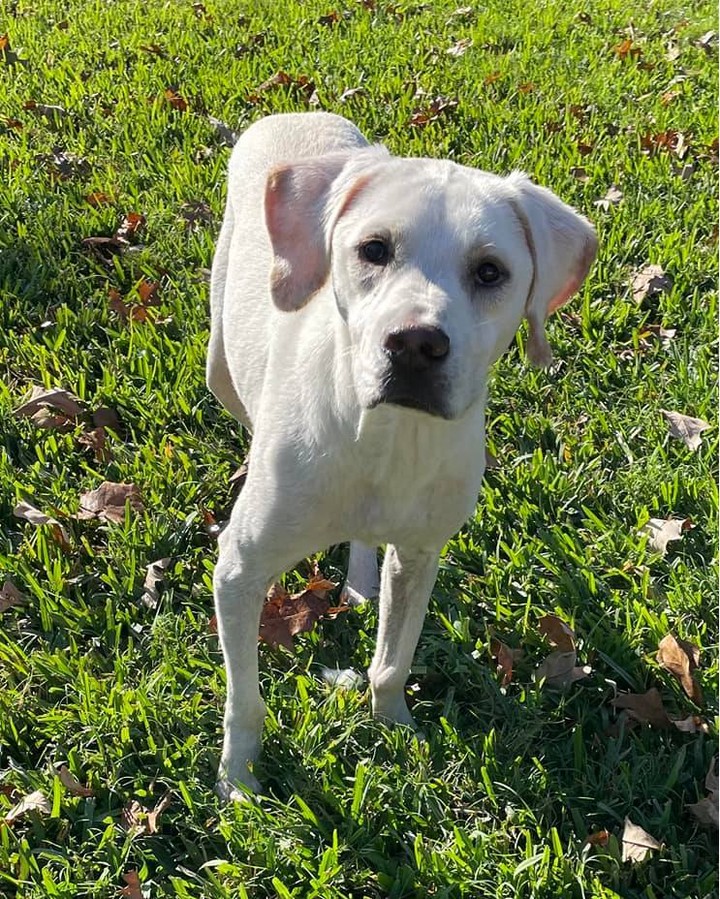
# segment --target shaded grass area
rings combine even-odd
[[[661,407],[715,421],[717,395],[716,64],[701,40],[716,23],[710,4],[657,3],[631,11],[619,2],[472,5],[463,13],[455,3],[117,3],[17,1],[6,12],[9,47],[0,54],[0,485],[0,571],[27,595],[28,602],[0,614],[0,817],[23,795],[41,788],[52,810],[0,825],[0,896],[115,896],[131,870],[152,897],[288,896],[703,897],[717,893],[716,834],[697,823],[686,807],[704,797],[702,782],[717,745],[717,437],[709,430],[697,454],[668,437]],[[601,255],[581,295],[549,325],[558,364],[549,372],[533,372],[524,360],[522,335],[496,368],[488,417],[489,444],[501,465],[488,473],[476,516],[447,547],[409,686],[426,740],[372,723],[364,691],[332,690],[319,677],[320,666],[366,668],[372,652],[377,613],[371,605],[298,638],[296,655],[261,647],[263,689],[270,709],[260,774],[271,795],[259,804],[221,810],[211,794],[219,751],[224,679],[216,638],[208,631],[215,546],[205,527],[208,510],[221,520],[232,502],[228,477],[246,450],[245,437],[209,396],[202,381],[207,328],[207,273],[222,212],[228,150],[209,115],[239,130],[264,113],[309,108],[337,110],[397,154],[443,156],[503,173],[521,167],[596,221]],[[11,413],[36,384],[66,387],[93,409],[107,404],[121,416],[103,460],[78,441],[82,428],[49,432]],[[534,684],[531,673],[547,652],[535,623],[553,611],[573,626],[592,675],[560,698]],[[699,715],[711,723],[707,735],[628,727],[609,704],[617,692],[658,687],[673,716]],[[658,642],[669,630],[702,646],[705,704],[697,709],[654,660]],[[119,524],[72,520],[81,494],[105,480],[137,483],[146,511]],[[691,517],[694,526],[660,558],[637,532],[649,517]],[[664,844],[639,866],[621,862],[618,842],[626,815]],[[129,211],[147,218],[126,252],[102,258],[81,241],[113,234]],[[70,549],[11,514],[21,499],[60,519],[70,532]],[[647,263],[660,264],[672,279],[671,290],[633,303],[630,274]],[[512,684],[501,690],[489,650],[493,635],[525,651]],[[160,284],[148,321],[126,321],[109,305],[110,291],[137,306],[142,281]],[[150,810],[169,790],[173,798],[153,834],[122,819],[132,799]],[[141,602],[146,565],[162,556],[172,559],[156,609]],[[54,773],[64,762],[96,795],[72,797]],[[455,101],[423,128],[408,123],[440,96]],[[341,581],[344,551],[336,547],[318,559],[325,574]],[[586,837],[605,828],[612,834],[605,849],[585,846]],[[613,184],[623,193],[618,204],[595,206]],[[459,57],[445,51],[467,37],[473,44]],[[659,340],[652,325],[677,329],[673,339]],[[259,88],[281,70],[289,83]]]

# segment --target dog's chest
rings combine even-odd
[[[346,485],[349,517],[354,537],[370,544],[389,542],[436,548],[444,543],[462,524],[473,510],[482,473],[484,457],[482,433],[471,435],[455,431],[450,440],[442,427],[427,427],[422,418],[410,413],[397,424],[391,422],[359,442],[357,464],[354,475]]]

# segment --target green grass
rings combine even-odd
[[[686,806],[704,797],[703,779],[717,747],[716,432],[708,431],[697,454],[668,437],[661,407],[716,421],[717,279],[716,60],[697,40],[717,25],[712,3],[665,0],[631,7],[619,1],[472,4],[475,13],[451,16],[459,1],[429,3],[339,0],[299,3],[17,0],[4,6],[11,50],[0,53],[0,570],[29,600],[0,614],[0,819],[20,797],[40,788],[52,807],[0,826],[0,896],[116,897],[127,872],[136,870],[148,897],[419,897],[704,897],[718,894],[716,833],[698,825]],[[203,364],[208,328],[206,277],[221,216],[228,149],[207,119],[211,114],[238,130],[265,113],[306,108],[313,91],[297,81],[310,78],[319,108],[341,112],[398,154],[443,156],[503,173],[521,167],[594,219],[600,236],[600,257],[579,297],[550,323],[558,365],[548,373],[529,370],[518,342],[497,366],[488,416],[490,444],[501,465],[488,473],[476,516],[447,547],[409,685],[426,742],[371,722],[365,691],[331,690],[319,676],[320,665],[366,668],[372,652],[377,611],[369,605],[297,639],[296,655],[261,647],[261,680],[270,711],[259,773],[271,795],[258,804],[220,809],[213,795],[225,682],[217,641],[208,628],[215,547],[203,524],[207,509],[222,520],[232,501],[228,480],[247,444],[204,387]],[[91,409],[110,405],[123,423],[109,439],[112,459],[100,462],[77,440],[82,430],[45,431],[12,413],[36,384],[67,387]],[[535,624],[546,611],[560,615],[577,630],[580,660],[593,674],[561,698],[533,683],[531,673],[547,652]],[[673,715],[698,714],[711,723],[708,735],[618,726],[612,697],[657,686]],[[654,659],[659,640],[670,630],[702,646],[705,705],[697,709]],[[105,480],[137,483],[146,511],[119,524],[73,520],[81,495]],[[112,235],[128,211],[147,216],[133,249],[106,265],[81,244],[85,237]],[[141,279],[161,282],[155,322],[124,323],[108,305],[109,289],[131,301]],[[649,517],[690,517],[695,526],[661,559],[637,532]],[[644,864],[622,863],[618,846],[626,815],[664,843]],[[659,263],[673,279],[672,290],[635,304],[628,284],[633,269]],[[69,550],[11,513],[23,498],[62,521],[71,534]],[[123,826],[122,810],[133,799],[151,809],[168,790],[173,796],[155,835]],[[513,682],[502,691],[488,649],[493,635],[526,650]],[[172,560],[157,609],[141,603],[146,565],[166,555]],[[682,131],[688,155],[642,152],[644,135]],[[408,126],[413,113],[439,95],[458,101],[424,129]],[[73,797],[53,773],[64,763],[96,795]],[[214,218],[188,228],[182,204],[207,202]],[[67,181],[53,177],[48,154],[74,154]],[[340,581],[343,550],[318,557],[323,573]],[[593,205],[614,183],[624,198],[606,211]],[[585,837],[604,828],[612,833],[605,850],[584,847]],[[253,95],[279,69],[297,82]],[[656,323],[678,330],[666,346],[645,332]],[[460,58],[444,51],[463,37],[474,43]],[[629,36],[641,56],[613,52]],[[105,192],[112,201],[94,208],[84,197]],[[172,108],[168,88],[187,100],[187,110]],[[334,10],[348,14],[329,26],[317,20]],[[63,108],[43,116],[27,102]]]

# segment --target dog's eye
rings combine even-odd
[[[481,262],[475,270],[474,276],[477,283],[483,286],[489,286],[496,285],[502,279],[503,274],[499,266],[492,262]]]
[[[388,245],[381,239],[374,238],[363,243],[360,247],[360,256],[366,261],[374,265],[383,266],[389,261],[390,253]]]

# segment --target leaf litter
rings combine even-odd
[[[710,428],[710,424],[704,420],[685,415],[679,412],[660,409],[661,414],[665,417],[669,427],[669,432],[671,436],[682,440],[688,449],[695,453],[702,444],[701,433]]]

